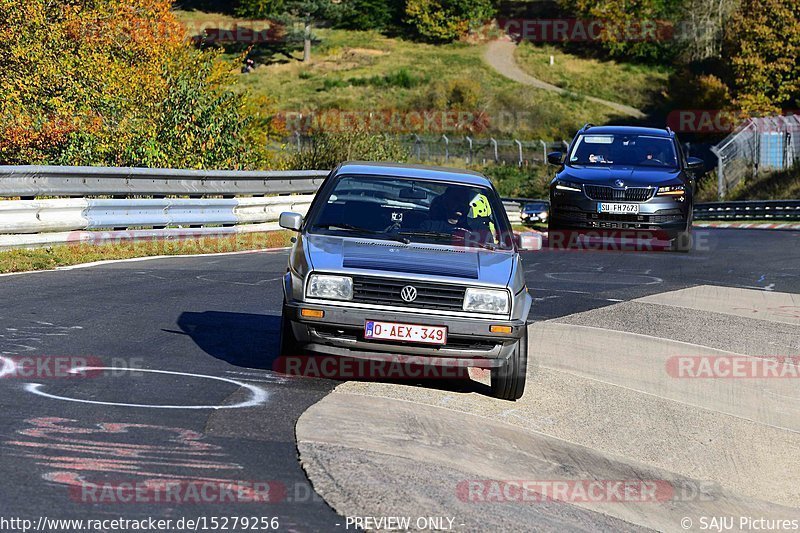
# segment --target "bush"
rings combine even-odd
[[[548,185],[555,173],[555,167],[545,165],[520,167],[515,165],[500,165],[492,164],[479,169],[484,174],[489,177],[502,197],[536,198],[545,199],[549,198],[549,192]]]
[[[479,107],[482,91],[480,84],[476,80],[456,78],[447,80],[439,80],[431,84],[428,89],[419,99],[416,103],[416,107],[420,109],[453,110],[461,110],[474,111]]]
[[[303,170],[331,170],[342,162],[355,160],[403,162],[407,159],[409,154],[396,140],[377,134],[366,131],[354,131],[346,133],[317,132],[310,136],[309,147],[290,156],[287,162],[288,168]]]
[[[351,78],[347,81],[352,85],[359,86],[390,87],[406,88],[405,89],[413,88],[428,82],[428,79],[420,76],[416,76],[407,69],[402,68],[398,70],[382,76],[374,76],[367,78]]]
[[[242,168],[258,164],[264,152],[254,143],[245,111],[245,98],[229,89],[231,78],[210,52],[199,52],[188,45],[181,25],[175,19],[168,0],[110,0],[77,4],[70,0],[33,0],[26,2],[0,2],[0,90],[0,164],[43,164],[156,166]]]
[[[407,0],[405,10],[406,22],[412,26],[420,36],[434,42],[445,42],[455,40],[465,35],[469,30],[471,26],[481,26],[491,19],[495,12],[492,0]]]
[[[373,30],[382,31],[392,26],[400,23],[402,12],[402,2],[398,1],[374,0],[342,0],[333,18],[334,27],[355,30]]]

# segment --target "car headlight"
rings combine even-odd
[[[657,190],[657,195],[661,196],[665,195],[670,196],[683,196],[685,193],[685,186],[681,185],[671,186],[659,187],[658,192]]]
[[[352,300],[353,296],[353,281],[351,277],[328,275],[312,274],[308,282],[306,296],[316,298],[342,300]]]
[[[561,180],[557,180],[555,189],[560,190],[578,192],[582,191],[582,187],[581,184],[569,181]]]
[[[471,311],[502,314],[508,313],[510,304],[508,291],[502,290],[473,288],[467,288],[465,294],[463,306],[463,311]]]

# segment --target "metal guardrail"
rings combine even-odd
[[[695,204],[694,211],[694,220],[705,220],[800,220],[800,200],[770,200],[768,201],[739,201]]]
[[[0,166],[0,197],[66,196],[78,197],[139,195],[144,196],[179,195],[254,195],[300,193],[314,193],[329,172],[312,170],[304,171],[220,171],[118,167],[14,166]]]
[[[276,230],[279,214],[284,211],[306,212],[316,190],[327,175],[327,171],[260,171],[256,172],[88,167],[0,166],[0,197],[58,197],[62,198],[10,200],[0,201],[0,249],[39,246],[71,242],[99,243],[123,240],[190,237]],[[695,204],[695,220],[800,220],[800,200],[782,201],[730,202]],[[521,208],[526,202],[543,200],[524,198],[504,198],[503,203],[512,224],[520,223]]]

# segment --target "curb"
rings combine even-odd
[[[694,224],[694,227],[704,228],[741,229],[779,230],[800,230],[800,223],[757,223],[735,222],[723,223],[718,224],[706,223]]]

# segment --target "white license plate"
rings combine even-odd
[[[441,326],[429,326],[379,321],[366,321],[365,326],[365,338],[379,340],[393,340],[434,344],[445,344],[447,341],[447,327]]]
[[[623,203],[598,203],[598,213],[625,214],[639,214],[639,204]]]

